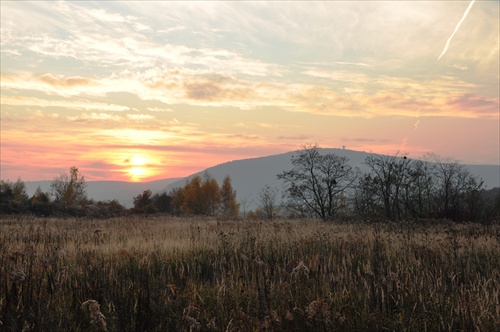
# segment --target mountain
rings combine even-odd
[[[169,192],[174,188],[184,186],[187,180],[195,176],[203,176],[207,174],[217,180],[220,185],[226,175],[230,176],[233,188],[237,191],[237,199],[241,204],[241,212],[255,209],[259,203],[259,194],[266,185],[272,188],[277,188],[280,192],[283,186],[281,181],[277,179],[277,174],[292,169],[291,158],[297,151],[274,155],[227,162],[207,169],[184,178],[166,179],[142,183],[114,181],[87,181],[87,196],[95,201],[116,199],[126,207],[133,207],[133,198],[145,190],[150,189],[155,193],[164,191]],[[484,188],[489,189],[500,186],[500,165],[464,165],[472,174],[478,176],[484,180]],[[351,165],[358,168],[362,171],[368,171],[363,163],[365,159],[371,153],[342,149],[331,149],[319,149],[322,154],[331,153],[348,158]],[[27,192],[29,196],[33,195],[39,185],[43,191],[50,192],[50,181],[36,181],[34,182],[26,182]],[[281,200],[281,193],[276,198]]]
[[[87,181],[87,196],[96,201],[103,201],[116,199],[123,205],[129,208],[133,206],[133,198],[144,191],[149,189],[155,192],[162,192],[168,184],[181,180],[177,178],[165,179],[148,182],[134,182],[112,181]],[[52,181],[35,181],[31,182],[25,182],[28,195],[31,197],[35,192],[38,186],[45,192],[51,192],[50,185]]]
[[[240,210],[243,212],[255,209],[259,203],[259,195],[264,187],[267,185],[272,188],[276,188],[281,192],[283,186],[282,181],[277,179],[277,174],[292,169],[291,158],[297,151],[263,157],[232,161],[208,168],[205,170],[191,175],[186,178],[170,183],[164,190],[168,192],[176,187],[183,187],[187,180],[195,176],[203,176],[206,174],[217,180],[220,185],[226,175],[230,176],[233,188],[237,191],[237,200],[241,203]],[[484,181],[484,188],[489,189],[496,187],[500,187],[500,165],[464,165],[472,174],[481,177]],[[348,158],[351,165],[363,171],[368,171],[363,161],[371,154],[369,153],[344,149],[319,149],[321,154],[331,153]],[[279,201],[281,198],[281,193],[276,197]]]

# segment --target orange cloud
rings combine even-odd
[[[38,80],[47,84],[56,87],[65,87],[69,88],[81,86],[85,86],[96,85],[96,83],[93,79],[77,76],[73,77],[55,76],[49,73],[38,77]]]

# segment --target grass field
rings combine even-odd
[[[487,226],[429,222],[425,225],[410,223],[346,224],[280,220],[271,222],[221,221],[207,219],[133,216],[107,220],[45,219],[0,217],[0,331],[338,331],[497,331],[500,324],[500,225]]]

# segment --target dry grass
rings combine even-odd
[[[305,331],[357,330],[438,331],[462,330],[492,331],[500,325],[499,282],[500,278],[500,226],[443,224],[340,224],[309,221],[239,222],[161,217],[130,217],[107,220],[2,218],[0,223],[0,327],[6,331],[19,331],[27,327],[33,330],[102,331]]]

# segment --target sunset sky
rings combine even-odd
[[[251,2],[71,1],[9,1],[1,0],[1,179],[50,180],[75,165],[88,180],[142,181],[185,176],[226,161],[269,155],[298,149],[305,144],[316,143],[323,147],[344,147],[354,150],[390,154],[400,151],[416,158],[427,152],[453,157],[464,163],[500,164],[499,73],[499,1],[461,1]]]

